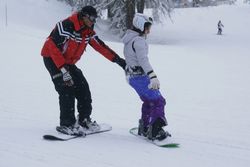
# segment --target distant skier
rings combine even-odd
[[[220,35],[222,35],[222,27],[224,27],[224,26],[221,21],[220,19],[217,25],[218,29],[218,30],[217,34]]]
[[[83,132],[83,128],[82,127],[95,130],[99,128],[99,126],[96,122],[91,120],[90,116],[92,112],[92,101],[91,94],[88,83],[80,69],[75,64],[80,59],[88,44],[92,46],[97,51],[109,60],[116,63],[125,69],[125,60],[121,58],[101,40],[98,37],[93,29],[96,21],[97,15],[96,9],[91,6],[85,6],[78,12],[64,20],[57,23],[57,24],[47,39],[42,49],[41,54],[43,57],[44,63],[52,78],[55,88],[59,95],[60,115],[60,126],[63,133],[71,135],[77,135]],[[77,100],[78,120],[75,117],[75,99]],[[99,70],[103,70],[98,67],[95,67]]]
[[[148,56],[148,45],[146,41],[146,38],[150,31],[152,23],[152,18],[148,17],[145,15],[137,13],[133,19],[133,29],[127,31],[123,38],[125,59],[127,64],[126,69],[126,73],[129,84],[133,87],[140,97],[143,102],[142,107],[141,114],[141,118],[139,121],[139,127],[138,134],[146,137],[152,140],[163,140],[169,135],[168,132],[164,131],[163,127],[167,125],[167,121],[165,117],[164,108],[166,103],[164,99],[159,90],[160,86],[160,83],[149,61]]]

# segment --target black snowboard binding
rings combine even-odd
[[[139,120],[138,134],[138,135],[142,136],[147,137],[148,129],[148,127],[145,127],[142,119]]]
[[[56,129],[58,132],[68,135],[77,136],[84,136],[85,134],[81,127],[79,125],[78,127],[74,126],[57,126]]]
[[[158,118],[153,124],[149,126],[148,130],[147,134],[148,132],[148,136],[147,136],[149,140],[158,140],[160,141],[166,139],[167,137],[171,137],[171,134],[163,129],[164,125],[165,127],[166,125],[165,121],[160,118]]]

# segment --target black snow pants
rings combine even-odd
[[[44,63],[51,76],[52,80],[54,84],[55,88],[59,95],[60,115],[60,125],[63,126],[69,126],[73,125],[76,121],[75,114],[75,98],[77,101],[77,108],[79,115],[79,121],[90,117],[92,110],[92,104],[91,93],[89,89],[89,86],[87,81],[83,75],[82,70],[78,69],[76,65],[69,65],[67,66],[71,76],[74,82],[74,86],[68,86],[64,83],[61,71],[57,68],[51,58],[45,58],[44,56]]]

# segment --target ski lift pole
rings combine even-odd
[[[7,7],[7,3],[6,1],[5,8],[5,25],[7,28],[8,24],[8,12]]]

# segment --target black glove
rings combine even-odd
[[[74,83],[72,78],[68,70],[64,67],[63,67],[60,69],[63,75],[63,80],[67,86],[73,86]]]
[[[122,58],[120,58],[117,54],[113,61],[123,68],[125,71],[126,64],[125,60]]]

